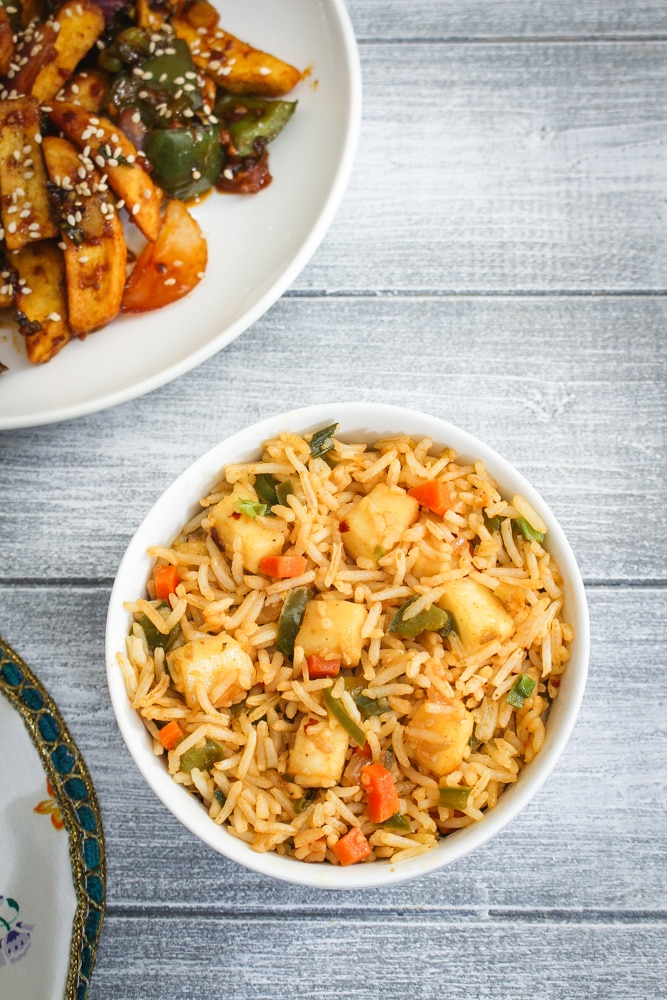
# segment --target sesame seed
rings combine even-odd
[[[182,267],[184,263],[180,260],[174,260],[172,266],[176,268]]]
[[[48,315],[47,319],[48,319],[54,322],[58,322],[62,319],[61,318],[60,314],[57,312],[53,312]]]
[[[88,255],[82,255],[77,259],[79,259],[79,263],[83,264],[87,263],[89,259]]]
[[[259,68],[259,74],[263,76],[267,76],[271,74],[272,70],[268,67],[264,66]]]
[[[202,279],[204,278],[205,274],[205,272],[198,272],[197,274],[197,278],[201,280]]]
[[[131,121],[136,124],[140,123],[141,121],[141,116],[139,112],[135,112],[131,117]]]
[[[24,295],[28,295],[32,294],[32,289],[25,285],[21,288],[21,293]]]
[[[7,226],[7,231],[11,234],[15,233],[17,229],[17,223],[13,221]]]
[[[135,204],[132,208],[131,212],[132,216],[136,216],[139,212],[140,210],[140,206],[139,204]]]
[[[168,278],[164,280],[164,285],[167,286],[175,285],[176,283],[176,279],[172,277]]]
[[[201,178],[201,173],[198,169],[193,169],[192,172],[192,179],[197,180]]]
[[[34,140],[39,146],[42,142],[42,137],[39,133],[35,135]]]

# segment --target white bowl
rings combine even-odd
[[[259,873],[317,888],[353,889],[389,885],[426,874],[462,858],[497,834],[527,805],[545,781],[563,751],[576,720],[585,687],[589,650],[588,609],[582,580],[573,552],[556,518],[539,494],[507,461],[475,437],[442,420],[404,408],[372,403],[333,403],[289,411],[256,424],[223,441],[194,462],[161,496],[135,533],[120,564],[110,599],[106,635],[106,656],[109,691],[118,724],[128,748],[144,778],[168,809],[196,836],[222,854]],[[516,783],[503,793],[496,806],[480,822],[445,837],[430,853],[399,863],[380,861],[348,867],[306,863],[271,853],[258,853],[211,821],[201,803],[168,775],[163,759],[154,756],[150,738],[137,713],[131,707],[115,655],[124,649],[132,618],[122,605],[142,594],[153,563],[145,552],[150,545],[170,544],[184,523],[200,508],[198,502],[220,478],[221,471],[228,463],[255,459],[263,442],[285,430],[308,432],[338,420],[339,436],[352,440],[373,441],[384,435],[404,432],[417,437],[430,436],[436,444],[452,446],[463,457],[482,459],[506,497],[520,492],[548,524],[548,548],[558,563],[565,583],[564,617],[576,628],[570,660],[548,721],[545,743],[537,757],[522,770]]]

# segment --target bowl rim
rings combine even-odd
[[[590,627],[585,588],[572,548],[554,513],[538,492],[508,460],[470,433],[441,418],[398,405],[370,402],[331,402],[285,411],[254,423],[225,438],[193,461],[163,492],[137,527],[121,559],[110,596],[106,622],[105,651],[107,682],[115,718],[127,747],[143,778],[166,807],[188,830],[217,852],[255,872],[299,885],[327,889],[352,889],[382,887],[417,878],[458,861],[490,840],[524,809],[546,781],[569,740],[581,706],[587,678],[590,646]],[[132,616],[123,607],[123,601],[132,599],[131,583],[147,579],[152,559],[146,554],[147,545],[168,544],[187,519],[186,500],[193,509],[227,464],[253,457],[266,439],[288,429],[304,434],[337,420],[340,426],[339,436],[371,441],[388,434],[404,433],[431,437],[436,444],[453,446],[459,455],[481,459],[504,493],[520,492],[549,525],[549,549],[554,553],[565,581],[567,613],[576,629],[571,658],[558,696],[551,709],[552,720],[541,752],[521,771],[518,782],[505,791],[494,808],[478,823],[445,837],[428,853],[396,864],[381,861],[346,867],[306,863],[270,852],[260,853],[212,822],[198,800],[170,777],[161,759],[154,755],[146,728],[130,704],[116,659]]]

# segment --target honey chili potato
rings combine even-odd
[[[65,138],[45,137],[42,144],[50,179],[57,188],[66,268],[69,321],[72,332],[80,336],[95,330],[109,322],[118,314],[125,283],[127,252],[122,224],[107,186],[98,172]]]
[[[17,279],[14,301],[20,331],[24,336],[29,360],[35,364],[45,363],[57,354],[73,336],[67,321],[67,291],[64,255],[54,239],[27,245],[12,256],[12,264],[16,271]]]
[[[20,249],[28,243],[56,236],[58,231],[51,217],[49,200],[46,187],[46,174],[40,148],[40,105],[34,97],[23,97],[16,100],[0,100],[0,187],[2,220],[6,247],[11,251]]]

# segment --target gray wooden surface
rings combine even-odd
[[[0,434],[0,632],[30,663],[56,698],[90,767],[101,799],[109,861],[108,910],[91,992],[92,1000],[311,997],[323,1000],[372,997],[537,1000],[667,997],[665,735],[667,469],[666,465],[667,283],[667,8],[662,0],[561,0],[349,0],[364,75],[364,119],[358,157],[347,195],[320,249],[286,295],[251,330],[196,370],[142,399],[65,424]],[[173,477],[210,445],[247,424],[293,405],[360,398],[416,406],[464,427],[506,455],[548,499],[571,539],[587,586],[593,634],[590,679],[576,731],[551,779],[522,816],[476,855],[430,877],[385,891],[315,892],[267,880],[226,861],[194,840],[145,788],[116,730],[104,680],[104,619],[113,574],[135,526]]]

